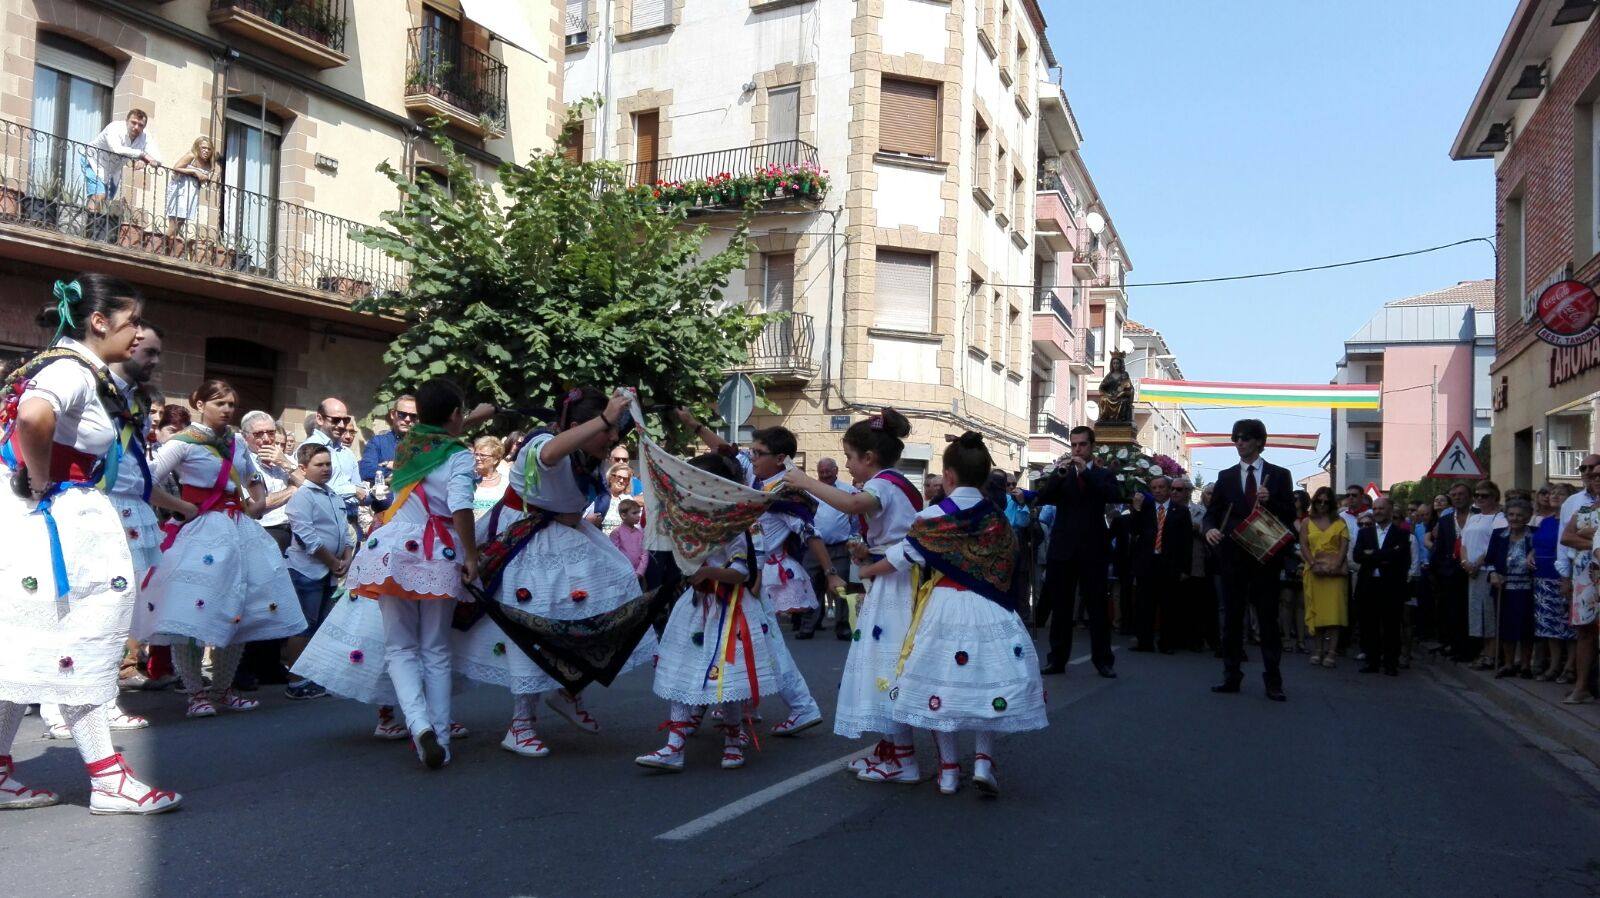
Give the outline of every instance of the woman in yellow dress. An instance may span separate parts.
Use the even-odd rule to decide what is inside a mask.
[[[1346,524],[1337,512],[1331,487],[1320,487],[1313,496],[1309,516],[1298,523],[1299,547],[1304,563],[1304,603],[1307,629],[1314,633],[1315,644],[1310,658],[1311,664],[1331,668],[1335,667],[1339,630],[1348,623],[1347,609],[1348,583],[1347,553],[1351,537]]]

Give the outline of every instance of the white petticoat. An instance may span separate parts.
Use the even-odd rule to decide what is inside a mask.
[[[184,525],[172,546],[161,557],[138,600],[145,605],[135,637],[156,644],[171,644],[191,640],[216,647],[296,636],[305,630],[306,622],[277,543],[256,521],[245,515],[213,510]]]
[[[856,739],[864,733],[890,733],[893,726],[891,692],[903,639],[909,627],[913,601],[909,572],[897,572],[874,578],[861,605],[841,681],[835,720],[835,734]]]
[[[395,522],[378,527],[359,548],[346,578],[346,585],[353,594],[367,586],[387,595],[385,585],[391,582],[414,597],[427,596],[457,598],[462,591],[459,563],[455,551],[438,538],[433,542],[431,559],[425,554],[424,525],[420,523],[401,523]]]
[[[321,685],[334,695],[373,705],[398,706],[399,702],[386,667],[386,634],[379,602],[371,599],[341,594],[292,668],[293,673]],[[452,641],[458,644],[466,634],[451,629]],[[454,691],[460,692],[464,684],[457,676]]]
[[[764,561],[761,573],[761,592],[768,605],[778,614],[816,609],[819,605],[809,576],[801,563],[785,553],[779,565]]]
[[[750,662],[742,642],[737,643],[735,661],[728,663],[720,652],[723,607],[714,600],[708,606],[695,601],[693,590],[687,590],[675,605],[660,640],[653,687],[655,694],[663,699],[698,706],[751,699]],[[769,650],[771,625],[759,601],[747,593],[740,601],[740,613],[748,623],[759,695],[769,696],[777,687],[779,677]],[[716,674],[715,678],[707,678],[708,669]]]
[[[769,605],[764,600],[757,603],[762,617],[761,624],[757,627],[767,644],[766,649],[777,678],[776,692],[787,701],[792,698],[803,702],[810,698],[810,691],[787,645],[777,618]],[[752,606],[751,613],[756,613],[756,606]]]
[[[1041,729],[1048,725],[1037,656],[1030,637],[1019,616],[974,593],[938,587],[930,595],[915,636],[913,648],[900,677],[890,691],[893,721],[918,728],[948,732],[976,730],[1014,732]]]
[[[597,528],[585,521],[574,527],[553,522],[541,529],[505,568],[493,599],[532,614],[556,620],[580,619],[613,610],[640,595],[638,580],[628,560]],[[456,672],[475,681],[508,687],[514,694],[529,694],[554,690],[560,685],[520,650],[491,619],[481,618],[455,646]],[[651,663],[657,652],[657,638],[651,628],[632,653],[620,672]],[[575,602],[573,593],[579,591],[585,595]]]
[[[160,558],[159,546],[165,534],[160,528],[157,515],[149,504],[139,499],[118,495],[112,495],[110,501],[118,516],[119,523],[123,529],[129,546],[137,582],[141,582],[146,573]]]
[[[70,586],[69,594],[58,599],[45,518],[31,512],[31,506],[0,485],[0,532],[8,543],[0,555],[0,700],[24,703],[38,702],[71,705],[101,704],[117,697],[118,673],[130,627],[136,586],[130,553],[117,516],[105,494],[91,489],[70,489],[55,498],[52,506]],[[0,466],[0,477],[9,478],[9,471]]]

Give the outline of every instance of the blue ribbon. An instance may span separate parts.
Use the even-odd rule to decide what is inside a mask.
[[[713,653],[712,661],[708,666],[703,676],[702,689],[710,682],[710,674],[721,659],[721,636],[725,624],[729,601],[722,600],[718,595],[720,606],[718,622],[716,630],[717,634],[716,643],[717,648]]]
[[[67,571],[57,525],[51,511],[54,498],[70,488],[94,488],[94,482],[72,481],[65,481],[52,485],[39,501],[33,513],[41,514],[45,521],[50,542],[52,571],[56,586],[56,594],[58,598],[65,597],[70,590]]]

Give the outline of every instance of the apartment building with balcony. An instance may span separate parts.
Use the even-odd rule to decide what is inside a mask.
[[[573,158],[618,160],[637,180],[675,191],[680,183],[813,167],[827,172],[826,190],[768,199],[754,219],[749,265],[734,276],[727,299],[790,315],[758,338],[745,370],[763,378],[777,413],[757,413],[750,428],[782,423],[797,434],[804,457],[839,456],[839,438],[850,421],[890,404],[914,422],[901,468],[914,476],[942,453],[948,437],[970,429],[985,432],[999,464],[1016,469],[1026,452],[1035,219],[1031,171],[1036,154],[1045,23],[1034,0],[979,0],[973,4],[903,0],[850,4],[803,0],[617,0],[611,3],[575,0],[567,5],[564,85],[567,102],[599,97],[566,149]],[[708,226],[708,251],[726,246],[744,198],[696,203],[690,221]]]
[[[1461,432],[1473,446],[1492,431],[1491,372],[1495,349],[1494,281],[1473,279],[1433,292],[1387,302],[1346,341],[1333,383],[1382,383],[1383,393],[1380,410],[1341,409],[1332,411],[1331,476],[1335,486],[1376,484],[1384,490],[1396,483],[1421,479],[1454,433]]]
[[[1595,4],[1568,0],[1521,0],[1516,7],[1449,151],[1454,160],[1492,160],[1496,195],[1495,359],[1489,373],[1493,431],[1490,473],[1502,487],[1529,487],[1554,479],[1576,484],[1578,460],[1600,447],[1600,336],[1575,345],[1554,345],[1540,339],[1536,305],[1543,288],[1559,280],[1576,279],[1593,286],[1600,278],[1600,26]]]
[[[1180,462],[1186,470],[1191,468],[1189,449],[1184,436],[1195,429],[1186,411],[1181,407],[1136,400],[1134,404],[1134,423],[1136,440],[1145,451],[1154,454],[1163,454]],[[1143,379],[1183,380],[1184,376],[1177,358],[1160,332],[1134,320],[1124,322],[1122,348],[1125,353],[1126,371],[1137,386]]]
[[[349,236],[399,205],[400,195],[375,167],[383,161],[414,175],[436,170],[440,159],[424,125],[436,116],[479,176],[492,181],[498,162],[552,147],[563,120],[558,61],[563,39],[560,14],[551,2],[463,0],[175,0],[159,3],[112,0],[0,0],[5,56],[0,61],[0,361],[13,361],[49,339],[31,324],[53,281],[81,270],[99,270],[135,282],[149,299],[144,316],[166,331],[162,392],[177,400],[208,377],[224,377],[239,387],[244,408],[267,410],[296,422],[325,395],[340,395],[359,413],[366,412],[382,369],[380,355],[401,323],[351,311],[354,299],[405,287],[405,268]],[[125,166],[115,195],[101,202],[87,195],[84,166],[95,159],[89,145],[108,123],[121,122],[134,107],[148,112],[148,151],[161,166]],[[200,182],[170,169],[202,137],[212,142],[218,160],[212,178]]]
[[[1100,238],[1090,229],[1090,211],[1104,218],[1106,214],[1080,152],[1083,135],[1064,90],[1054,56],[1047,56],[1046,77],[1039,83],[1039,134],[1035,178],[1034,302],[1032,320],[1032,365],[1030,375],[1030,415],[1029,464],[1037,469],[1068,451],[1067,435],[1072,427],[1094,422],[1085,409],[1093,386],[1089,379],[1095,369],[1090,350],[1090,288],[1097,284],[1091,248]]]

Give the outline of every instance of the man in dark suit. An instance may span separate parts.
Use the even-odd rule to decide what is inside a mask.
[[[1102,677],[1115,678],[1106,590],[1109,538],[1106,520],[1106,505],[1119,500],[1121,495],[1112,474],[1092,462],[1095,440],[1093,429],[1081,425],[1069,431],[1070,462],[1042,479],[1037,492],[1021,491],[1022,500],[1030,504],[1057,506],[1049,543],[1043,599],[1051,616],[1050,649],[1042,674],[1063,674],[1070,659],[1075,597],[1081,593],[1088,614],[1093,664]]]
[[[1360,671],[1364,673],[1378,672],[1380,667],[1385,674],[1397,677],[1404,609],[1409,593],[1409,576],[1411,564],[1411,537],[1393,518],[1393,504],[1389,497],[1379,497],[1372,504],[1373,526],[1361,529],[1354,546],[1354,559],[1359,568],[1356,589],[1356,601],[1362,648],[1367,660]]]
[[[1207,543],[1218,550],[1217,560],[1222,582],[1224,613],[1223,640],[1225,668],[1224,682],[1211,688],[1215,693],[1238,693],[1243,678],[1245,608],[1254,608],[1259,628],[1266,695],[1272,701],[1286,701],[1280,669],[1282,647],[1278,624],[1279,580],[1283,548],[1261,562],[1231,536],[1258,506],[1273,515],[1285,526],[1294,521],[1293,482],[1288,469],[1266,463],[1260,456],[1268,434],[1264,424],[1258,419],[1242,419],[1234,424],[1231,435],[1241,463],[1219,473],[1204,520]]]
[[[1136,496],[1133,520],[1138,634],[1136,651],[1153,651],[1156,616],[1161,618],[1160,652],[1172,655],[1183,642],[1183,618],[1180,579],[1189,572],[1192,558],[1193,527],[1187,504],[1173,501],[1170,477],[1158,476],[1150,482],[1150,496]]]
[[[1452,660],[1462,663],[1473,661],[1480,648],[1479,641],[1469,636],[1467,626],[1467,599],[1468,577],[1461,563],[1462,559],[1459,524],[1471,516],[1472,487],[1459,482],[1451,486],[1448,494],[1451,505],[1439,518],[1434,530],[1427,538],[1430,549],[1430,565],[1435,581],[1434,594],[1438,611],[1440,640]]]

